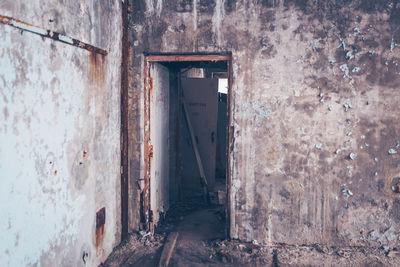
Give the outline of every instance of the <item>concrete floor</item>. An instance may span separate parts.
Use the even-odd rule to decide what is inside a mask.
[[[171,258],[169,266],[176,267],[185,266],[400,266],[400,253],[396,251],[387,252],[383,248],[353,247],[331,247],[318,244],[299,246],[293,246],[285,244],[273,244],[261,245],[256,242],[246,243],[235,240],[225,240],[225,217],[223,205],[204,206],[185,203],[173,208],[159,227],[153,236],[146,233],[132,234],[127,241],[117,247],[102,266],[134,266],[143,267],[158,266],[159,259],[168,233],[175,231],[179,231],[179,236]]]
[[[205,206],[187,203],[182,204],[171,210],[162,224],[158,228],[153,236],[145,233],[131,235],[128,241],[118,246],[103,265],[104,266],[157,266],[162,250],[162,246],[169,232],[174,231],[179,231],[179,236],[169,266],[203,266],[213,264],[215,260],[211,260],[212,250],[209,243],[215,240],[221,240],[225,238],[225,220],[224,209],[222,205]]]
[[[217,206],[216,207],[199,209],[185,216],[180,223],[178,229],[179,235],[175,249],[169,266],[203,266],[213,264],[213,262],[210,258],[210,250],[207,242],[218,239],[223,239],[225,236],[225,223],[223,219],[223,209]]]

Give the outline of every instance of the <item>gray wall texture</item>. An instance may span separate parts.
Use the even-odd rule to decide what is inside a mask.
[[[233,64],[232,104],[231,108],[234,144],[231,160],[231,237],[251,241],[302,244],[318,243],[336,245],[397,246],[400,226],[400,196],[391,189],[400,177],[400,121],[399,117],[400,53],[400,5],[397,1],[289,0],[238,1],[234,0],[138,0],[131,3],[130,26],[131,57],[130,78],[130,126],[131,133],[130,154],[130,178],[133,185],[141,178],[141,146],[143,93],[143,52],[201,53],[220,52],[232,52]],[[130,229],[137,228],[139,218],[137,210],[131,209]],[[135,206],[141,190],[131,186],[131,204]]]
[[[104,56],[6,25],[0,23],[0,224],[0,266],[98,266],[120,241],[120,114],[121,16],[121,3],[117,1],[72,1],[15,1],[7,0],[0,3],[0,15],[9,16],[45,29],[56,31],[108,51],[108,55]],[[96,239],[96,212],[105,206],[105,227],[98,230]]]

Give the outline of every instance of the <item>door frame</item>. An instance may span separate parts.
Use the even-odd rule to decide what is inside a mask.
[[[120,103],[121,107],[120,130],[120,140],[121,154],[120,167],[121,203],[121,241],[127,239],[129,230],[129,164],[128,166],[129,158],[128,152],[129,134],[129,127],[128,129],[129,121],[129,99],[128,95],[129,87],[129,67],[130,57],[128,36],[129,32],[128,27],[129,23],[128,16],[128,0],[122,3],[122,10],[121,14],[122,20],[122,47],[121,54],[121,90],[120,92],[121,96]]]
[[[163,54],[144,54],[144,108],[143,112],[144,116],[144,158],[144,187],[141,198],[141,208],[143,221],[141,223],[141,229],[153,231],[153,216],[150,205],[150,173],[153,154],[153,148],[150,139],[150,121],[151,105],[150,105],[153,93],[153,83],[150,71],[152,63],[173,62],[191,62],[207,61],[211,62],[220,61],[227,61],[228,84],[227,107],[227,144],[226,149],[227,157],[226,180],[226,236],[230,237],[231,185],[231,160],[233,152],[233,141],[232,106],[232,57],[231,53],[205,54],[174,54],[167,53]]]

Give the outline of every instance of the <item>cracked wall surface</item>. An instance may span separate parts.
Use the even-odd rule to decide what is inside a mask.
[[[2,237],[0,241],[0,266],[98,266],[119,242],[121,234],[120,223],[120,117],[121,13],[121,2],[111,1],[6,1],[0,2],[0,15],[8,16],[37,26],[43,29],[53,30],[97,47],[104,49],[109,53],[104,56],[0,23],[0,158],[0,230]],[[96,228],[96,211],[103,211],[97,220],[106,222],[104,226]]]
[[[219,0],[185,0],[163,1],[142,0],[131,3],[130,26],[130,41],[133,47],[131,67],[130,103],[137,108],[130,113],[130,127],[135,137],[136,148],[132,148],[131,168],[137,170],[129,175],[132,183],[140,179],[141,145],[142,119],[143,66],[143,53],[199,53],[232,52],[233,75],[231,108],[234,146],[231,156],[231,237],[249,241],[307,244],[320,243],[342,246],[360,245],[397,247],[399,241],[400,213],[400,199],[395,187],[400,176],[400,109],[398,104],[400,77],[400,4],[395,1],[347,1],[275,0],[253,1]],[[131,216],[131,228],[138,226],[139,216]],[[141,192],[137,187],[131,191],[133,202]]]

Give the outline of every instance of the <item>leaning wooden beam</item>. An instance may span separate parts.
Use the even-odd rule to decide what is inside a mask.
[[[196,159],[199,169],[200,174],[202,181],[205,199],[207,201],[209,201],[208,185],[203,166],[200,155],[198,149],[191,122],[187,109],[186,104],[184,99],[182,97],[182,103],[187,123],[191,137],[192,145],[195,153]]]
[[[93,52],[104,55],[106,55],[109,53],[107,51],[102,49],[80,41],[67,36],[60,33],[49,30],[43,29],[37,26],[32,25],[23,21],[15,19],[11,17],[0,15],[0,23],[12,26],[23,31],[27,31],[41,36],[43,37],[52,39],[67,44]]]
[[[174,250],[179,233],[177,232],[173,232],[168,235],[167,240],[163,248],[158,267],[168,267],[170,259]]]

